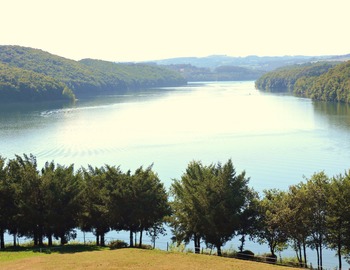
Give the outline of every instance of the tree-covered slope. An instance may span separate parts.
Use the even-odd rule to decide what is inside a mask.
[[[343,63],[338,65],[331,69],[327,72],[319,76],[307,77],[300,78],[296,83],[294,88],[294,92],[298,95],[309,97],[316,100],[329,101],[334,101],[341,102],[350,103],[350,61]]]
[[[0,62],[10,67],[20,69],[37,73],[51,78],[62,83],[74,92],[78,97],[82,95],[93,95],[100,94],[104,92],[117,92],[129,89],[145,87],[172,86],[186,83],[185,79],[179,74],[174,71],[170,71],[163,67],[152,66],[143,64],[117,64],[110,62],[94,60],[75,61],[51,54],[42,50],[18,46],[0,46]]]
[[[177,72],[172,71],[163,67],[157,66],[156,65],[128,63],[115,63],[106,61],[89,59],[84,59],[79,62],[95,71],[98,71],[101,75],[101,79],[109,85],[121,84],[125,87],[130,88],[151,87],[172,86],[178,85],[186,83],[185,79]]]
[[[266,73],[258,79],[255,83],[256,88],[266,91],[271,92],[283,92],[287,91],[292,92],[294,91],[294,85],[299,78],[306,77],[318,76],[326,72],[336,64],[332,62],[318,62],[313,64],[311,63],[300,65],[296,65],[284,67],[275,70],[270,72]]]
[[[64,83],[74,91],[83,89],[90,90],[93,88],[100,88],[102,83],[99,79],[99,76],[85,66],[76,61],[57,56],[41,50],[18,46],[0,46],[0,61],[9,65],[10,66],[32,71],[46,75],[56,79]]]
[[[260,77],[265,71],[237,66],[220,66],[214,69],[203,67],[197,67],[190,64],[173,64],[164,66],[170,69],[181,73],[188,81],[237,81],[254,80]]]
[[[342,63],[325,62],[281,68],[272,72],[266,73],[255,82],[256,88],[266,91],[275,92],[279,92],[288,91],[300,96],[311,98],[315,100],[343,102],[350,103],[350,61]]]
[[[71,91],[66,85],[50,77],[35,72],[9,66],[0,62],[0,101],[17,101],[40,100],[57,100],[75,98]]]

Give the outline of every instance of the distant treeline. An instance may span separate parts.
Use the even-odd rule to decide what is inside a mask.
[[[307,266],[307,248],[316,250],[318,266],[322,269],[322,250],[326,247],[336,251],[341,269],[341,257],[350,257],[350,172],[329,178],[324,172],[317,172],[304,182],[290,186],[287,192],[275,189],[265,190],[262,199],[249,185],[249,179],[244,172],[237,174],[232,162],[205,165],[197,161],[190,162],[181,178],[173,180],[168,194],[157,174],[152,169],[152,165],[146,168],[140,167],[134,173],[121,171],[119,167],[106,165],[99,168],[91,166],[74,170],[74,165],[66,166],[47,162],[42,169],[38,169],[36,158],[32,155],[17,156],[9,160],[0,157],[0,247],[5,250],[4,237],[5,232],[18,236],[24,236],[33,239],[35,245],[43,245],[46,238],[48,245],[52,245],[53,238],[61,239],[62,245],[75,236],[75,228],[93,232],[96,236],[96,245],[105,245],[104,235],[111,230],[130,230],[130,246],[134,245],[134,233],[140,232],[139,245],[142,245],[142,236],[145,231],[154,239],[164,232],[163,223],[167,222],[172,229],[173,241],[179,243],[187,243],[193,240],[196,254],[200,252],[200,246],[203,242],[210,247],[215,247],[221,256],[221,246],[239,234],[241,243],[240,249],[241,255],[253,253],[243,249],[247,238],[263,243],[267,243],[270,249],[270,261],[275,262],[277,257],[275,253],[289,246],[294,249],[300,266]]]
[[[321,62],[285,67],[265,74],[258,79],[255,83],[257,89],[272,92],[279,92],[288,91],[296,95],[311,98],[315,100],[338,102],[350,103],[350,60],[341,64],[332,62]]]
[[[177,86],[186,83],[186,80],[178,73],[162,67],[152,65],[127,63],[119,64],[111,62],[95,60],[86,60],[76,61],[57,56],[41,50],[31,48],[16,46],[0,46],[0,101],[7,100],[53,100],[78,97],[84,95],[97,95],[109,92],[118,92],[133,89],[168,86]]]
[[[265,71],[256,69],[236,66],[223,65],[212,69],[204,67],[197,67],[190,64],[174,64],[170,65],[163,65],[172,70],[176,71],[180,73],[185,77],[187,81],[242,81],[255,80],[265,73]]]

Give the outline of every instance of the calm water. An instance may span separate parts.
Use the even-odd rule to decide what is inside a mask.
[[[254,89],[254,82],[216,82],[214,83],[193,83],[185,87],[159,89],[120,96],[99,97],[94,100],[80,100],[74,105],[58,105],[54,108],[43,105],[29,106],[1,106],[0,111],[0,155],[12,159],[15,154],[32,153],[37,157],[39,166],[51,160],[61,164],[75,164],[76,168],[89,165],[100,166],[104,164],[120,165],[122,170],[133,170],[142,165],[147,166],[154,163],[153,167],[168,188],[173,178],[180,178],[190,160],[200,160],[206,164],[219,161],[225,162],[231,157],[238,172],[245,170],[250,178],[250,185],[260,192],[264,189],[274,188],[287,189],[289,185],[303,181],[303,176],[309,177],[315,172],[323,170],[331,176],[345,171],[350,168],[350,108],[346,105],[319,103],[310,100],[291,96],[262,93]]]

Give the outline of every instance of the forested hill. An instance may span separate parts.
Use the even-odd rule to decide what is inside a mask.
[[[70,99],[74,97],[68,87],[63,83],[48,76],[35,72],[9,66],[0,62],[0,100],[9,101],[17,101],[40,100],[46,100],[51,99],[55,100],[66,99]]]
[[[168,86],[174,86],[184,84],[186,83],[185,79],[179,73],[160,66],[138,63],[115,63],[106,61],[89,59],[84,59],[79,62],[95,71],[100,73],[102,81],[111,86],[118,85],[128,88],[153,87]]]
[[[43,85],[43,79],[62,83],[63,88],[70,90],[78,97],[84,95],[94,95],[106,92],[118,92],[136,88],[180,85],[186,83],[185,79],[178,73],[169,70],[165,68],[149,66],[144,64],[117,64],[110,62],[93,60],[75,61],[51,54],[38,49],[18,46],[0,46],[0,63],[3,63],[0,75],[0,82],[2,86],[0,94],[0,100],[9,99],[23,99],[21,95],[30,88],[34,94],[32,99],[41,99],[38,93],[44,92],[40,85]],[[5,87],[12,76],[12,85],[15,86],[21,84],[21,88],[15,87]],[[57,99],[57,95],[51,94],[46,95],[47,99]],[[21,69],[23,72],[23,76],[31,79],[19,81],[21,76]],[[28,72],[32,72],[33,77],[28,76]],[[44,93],[51,93],[50,90]]]
[[[258,79],[255,83],[257,89],[272,92],[279,92],[288,91],[300,96],[308,97],[317,100],[343,102],[350,103],[350,60],[341,64],[332,62],[321,62],[310,64],[298,65],[279,69],[265,74]]]

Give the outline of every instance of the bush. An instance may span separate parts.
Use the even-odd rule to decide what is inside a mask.
[[[153,246],[151,245],[146,244],[142,244],[141,247],[141,249],[149,249],[147,250],[153,249]]]
[[[237,254],[237,258],[239,259],[250,260],[254,260],[254,255],[255,255],[252,251],[248,250],[243,250],[245,251],[239,252]]]
[[[276,255],[268,254],[265,258],[267,263],[271,263],[275,264],[277,261],[277,257]]]
[[[121,240],[113,240],[115,241],[111,241],[109,244],[110,249],[117,249],[124,248],[128,247],[128,244],[125,242]]]

